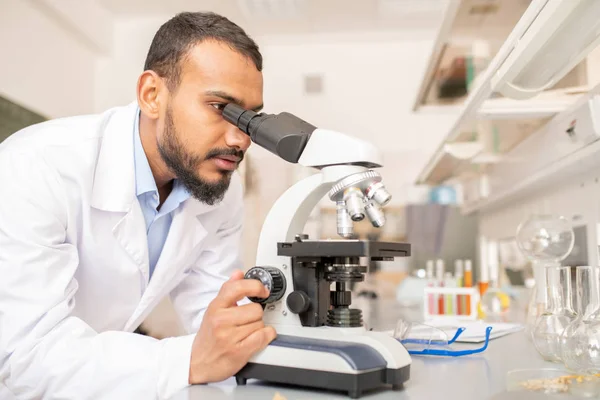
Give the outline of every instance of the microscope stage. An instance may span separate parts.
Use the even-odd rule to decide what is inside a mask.
[[[278,243],[278,256],[301,257],[369,257],[373,259],[390,259],[394,257],[410,257],[411,247],[409,243],[351,240],[303,240],[290,242]]]

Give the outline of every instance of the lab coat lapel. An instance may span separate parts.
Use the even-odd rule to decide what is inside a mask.
[[[141,272],[144,292],[136,309],[124,327],[125,331],[132,331],[138,326],[157,303],[172,289],[177,277],[181,274],[186,266],[191,266],[199,244],[207,236],[207,231],[200,221],[199,216],[217,208],[202,203],[192,198],[187,200],[175,211],[166,241],[149,284],[149,262],[146,226],[142,211],[135,194],[134,144],[133,136],[137,107],[135,103],[124,108],[117,109],[107,123],[97,164],[93,187],[91,205],[100,212],[102,225],[109,221],[114,236]]]
[[[126,107],[116,109],[109,119],[105,129],[98,158],[92,191],[91,206],[98,210],[100,214],[97,218],[102,219],[100,227],[106,223],[110,224],[114,237],[129,256],[142,275],[143,287],[148,281],[149,260],[145,222],[141,208],[135,194],[134,141],[133,142],[134,123],[137,116],[137,106],[135,102]]]
[[[179,208],[174,213],[172,223],[164,246],[149,284],[136,310],[126,325],[125,330],[133,330],[140,324],[162,298],[171,291],[177,282],[176,278],[184,273],[185,267],[192,266],[198,252],[198,246],[207,235],[207,231],[200,221],[199,216],[214,209],[216,206],[209,206],[190,198]]]

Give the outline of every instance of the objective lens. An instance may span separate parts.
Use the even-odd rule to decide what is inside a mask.
[[[363,195],[360,189],[353,187],[347,189],[344,193],[344,198],[349,216],[354,221],[360,221],[364,219],[364,208]]]
[[[335,204],[337,204],[337,230],[339,236],[346,238],[350,238],[353,234],[353,224],[351,219],[346,208],[346,205],[344,201],[339,201]]]
[[[376,201],[379,205],[384,206],[390,201],[392,197],[385,187],[381,181],[372,185],[366,190],[367,199]]]
[[[365,211],[371,222],[374,227],[382,227],[385,223],[385,217],[381,209],[373,202],[370,202],[365,205]]]

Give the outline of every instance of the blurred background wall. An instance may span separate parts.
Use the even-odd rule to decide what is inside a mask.
[[[392,270],[407,273],[423,267],[427,259],[444,258],[449,266],[455,257],[475,259],[476,224],[459,213],[454,196],[448,201],[439,201],[431,194],[431,188],[414,184],[416,176],[458,115],[458,108],[440,109],[433,113],[415,111],[414,107],[450,0],[378,0],[282,1],[279,9],[273,1],[111,0],[5,0],[0,3],[0,47],[3,61],[0,65],[0,97],[42,119],[99,112],[134,101],[136,84],[151,40],[158,27],[177,12],[208,10],[224,14],[242,26],[258,43],[264,57],[264,96],[266,113],[291,112],[319,127],[341,131],[372,141],[383,153],[385,165],[381,171],[393,199],[389,206],[389,221],[381,237],[388,240],[415,241],[414,256],[389,266]],[[243,245],[243,268],[253,267],[258,237],[263,221],[273,203],[287,188],[311,172],[282,161],[256,146],[252,146],[244,162],[246,215]],[[334,205],[325,200],[306,230],[328,237],[335,236]],[[431,213],[441,202],[444,212],[420,224],[414,221]],[[425,236],[427,231],[436,233],[431,240],[438,240],[433,246]],[[283,173],[284,179],[275,179],[273,172]],[[363,232],[364,238],[372,230],[367,228]],[[174,319],[161,325],[177,324]],[[7,114],[3,120],[15,122]]]

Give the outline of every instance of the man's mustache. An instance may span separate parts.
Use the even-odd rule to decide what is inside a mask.
[[[239,158],[239,163],[243,160],[244,156],[244,152],[240,150],[230,148],[228,149],[213,149],[208,152],[205,158],[208,160],[209,159],[224,156],[235,156]]]

